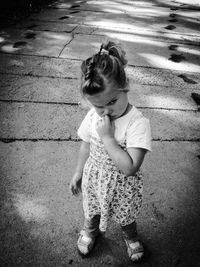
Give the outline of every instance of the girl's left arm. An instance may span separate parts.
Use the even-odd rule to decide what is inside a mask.
[[[118,168],[128,176],[133,176],[139,169],[144,159],[146,152],[146,150],[141,148],[128,148],[127,151],[124,151],[114,138],[110,137],[111,138],[107,137],[102,139],[102,140],[107,151],[110,157]]]
[[[147,151],[146,149],[138,148],[128,148],[125,152],[122,147],[118,144],[114,137],[114,130],[111,124],[110,120],[108,116],[104,116],[101,121],[97,124],[96,129],[99,135],[102,140],[107,151],[110,157],[118,168],[128,176],[131,176],[135,174],[139,169],[144,159],[145,155]]]

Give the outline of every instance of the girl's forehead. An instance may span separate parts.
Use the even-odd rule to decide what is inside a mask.
[[[105,90],[97,94],[93,95],[88,95],[87,98],[92,104],[96,105],[103,106],[107,104],[118,96],[121,92],[119,90],[115,89],[108,89],[110,90]]]

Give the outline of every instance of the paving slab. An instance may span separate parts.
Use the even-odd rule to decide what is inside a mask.
[[[164,69],[155,68],[135,67],[129,66],[126,68],[128,76],[129,77],[136,83],[150,85],[159,85],[172,87],[185,88],[194,88],[195,90],[199,90],[200,78],[199,73],[191,73],[183,71],[182,72],[166,70]]]
[[[77,76],[79,76],[81,62],[77,60],[70,60],[60,59],[52,57],[31,56],[31,62],[30,60],[30,56],[23,55],[7,54],[0,53],[0,62],[1,60],[0,69],[0,73],[5,73],[23,75],[35,76],[42,77],[40,76],[55,77],[70,78],[77,79]]]
[[[52,56],[58,57],[65,45],[66,45],[72,40],[72,36],[70,34],[62,32],[63,33],[44,31],[35,31],[16,29],[8,29],[0,32],[1,36],[3,40],[0,44],[0,51],[8,53],[27,54],[33,55]]]
[[[78,254],[76,248],[78,233],[82,226],[83,216],[82,210],[81,197],[75,198],[69,192],[68,187],[76,162],[76,157],[79,147],[79,142],[15,142],[8,144],[0,142],[1,174],[1,218],[0,225],[2,230],[0,234],[1,252],[1,263],[11,266],[15,265],[42,266],[64,266],[69,265],[78,266],[132,266],[127,256],[119,227],[114,223],[110,223],[106,236],[99,238],[93,252],[89,258],[81,258]],[[197,156],[199,152],[199,144],[194,142],[153,142],[153,152],[147,156],[143,169],[145,180],[143,207],[138,222],[138,229],[142,239],[147,247],[147,254],[144,262],[139,266],[161,266],[165,267],[178,265],[183,266],[190,266],[192,258],[193,267],[200,261],[199,254],[197,250],[199,226],[199,189],[198,185],[199,177],[199,160]],[[160,168],[155,168],[155,161],[157,166],[163,166]]]
[[[77,103],[80,101],[79,90],[79,81],[74,79],[68,79],[41,77],[36,77],[28,76],[20,77],[17,75],[12,75],[8,74],[0,75],[1,85],[0,96],[0,100],[11,101],[17,101],[21,102],[25,101],[34,102],[56,102],[61,104],[64,103]]]
[[[78,119],[79,124],[83,116],[76,107],[72,106],[65,106],[44,104],[22,103],[1,103],[0,110],[1,117],[0,115],[1,126],[0,135],[4,138],[25,139],[29,138],[34,139],[64,139],[77,138],[76,133],[77,127],[75,123]]]
[[[200,73],[200,68],[199,64],[200,60],[200,51],[199,47],[194,46],[190,46],[189,48],[185,45],[177,44],[173,52],[171,49],[172,46],[170,42],[161,42],[152,38],[140,37],[127,33],[114,33],[111,31],[103,31],[102,35],[98,36],[93,34],[89,35],[76,34],[70,44],[65,47],[59,57],[66,58],[86,59],[91,53],[91,47],[87,45],[90,43],[94,51],[94,48],[97,52],[102,42],[105,42],[106,38],[110,40],[114,40],[124,44],[123,45],[126,52],[129,63],[138,66],[145,66],[152,67],[165,68],[178,71],[185,71],[196,72]]]
[[[7,139],[62,139],[64,140],[73,139],[77,140],[78,138],[76,131],[86,113],[86,111],[77,106],[68,105],[46,104],[22,103],[5,103],[3,101],[0,105],[0,138]],[[199,140],[199,134],[200,120],[198,112],[193,111],[187,112],[179,110],[172,110],[150,109],[146,108],[141,110],[146,117],[151,120],[152,134],[153,139],[158,140]]]
[[[1,85],[0,96],[0,101],[21,102],[36,102],[64,104],[76,104],[83,99],[82,98],[79,89],[79,80],[58,78],[38,77],[27,76],[21,77],[17,75],[5,74],[0,74]],[[197,110],[196,104],[191,97],[191,93],[200,91],[188,88],[180,88],[159,86],[155,86],[136,84],[131,79],[130,84],[129,99],[136,107],[143,107],[172,109],[193,110]]]
[[[132,82],[130,82],[130,91],[128,95],[129,95],[130,102],[134,104],[135,106],[140,107],[167,109],[172,109],[193,110],[197,110],[197,106],[196,104],[191,97],[191,93],[195,91],[195,92],[199,92],[199,90],[190,89],[186,88],[184,89],[180,89],[173,87],[152,86],[146,85],[136,84]]]

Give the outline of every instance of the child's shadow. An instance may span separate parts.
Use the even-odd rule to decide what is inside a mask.
[[[119,243],[114,240],[104,236],[105,235],[99,235],[96,241],[95,247],[90,256],[91,258],[93,257],[97,257],[102,259],[101,261],[101,265],[104,266],[109,266],[107,265],[118,267],[129,266],[133,266],[134,263],[129,259],[126,249],[126,247],[125,243],[122,243],[120,239]],[[146,262],[150,260],[149,259],[151,255],[151,253],[147,247],[145,245],[145,254],[142,260],[137,263],[141,263],[141,264]]]

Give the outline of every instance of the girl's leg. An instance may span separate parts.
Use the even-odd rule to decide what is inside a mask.
[[[139,240],[137,235],[136,222],[134,222],[130,224],[125,226],[121,226],[122,230],[122,233],[127,247],[127,251],[130,258],[133,262],[140,260],[144,255],[144,249],[142,244]]]
[[[125,226],[121,226],[122,230],[122,233],[124,238],[129,240],[133,240],[133,239],[137,238],[137,226],[135,220],[134,222]]]
[[[99,232],[100,216],[101,215],[96,215],[91,219],[85,219],[83,229],[88,235],[88,236],[92,237],[96,237],[97,236]]]
[[[91,251],[92,250],[95,243],[96,238],[99,233],[99,227],[100,219],[100,215],[96,215],[91,219],[90,220],[86,219],[85,218],[83,230],[80,233],[80,235],[77,243],[78,251],[79,251],[81,255],[87,256]]]

